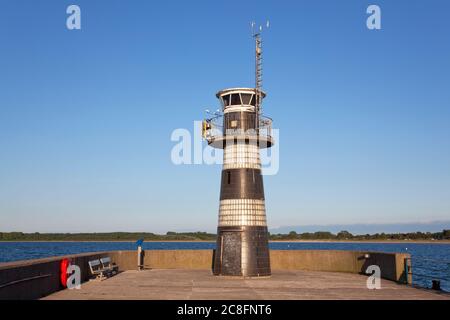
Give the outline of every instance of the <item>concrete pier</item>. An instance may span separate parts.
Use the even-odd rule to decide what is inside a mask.
[[[417,289],[411,286],[410,254],[351,251],[319,250],[270,250],[270,258],[272,265],[272,277],[259,279],[213,277],[212,267],[215,254],[213,250],[150,250],[143,253],[143,271],[137,271],[137,251],[117,251],[90,253],[41,259],[20,261],[0,264],[0,299],[38,299],[42,298],[57,299],[448,299],[450,295],[434,291]],[[64,290],[60,282],[60,263],[63,258],[69,258],[71,262],[81,268],[82,290]],[[109,257],[119,268],[119,274],[104,281],[87,281],[91,278],[88,262],[103,257]],[[369,290],[366,285],[367,277],[365,273],[369,265],[378,265],[381,270],[382,286],[381,290]]]
[[[129,270],[103,281],[91,281],[83,284],[81,290],[63,290],[50,295],[44,298],[50,300],[81,300],[116,299],[125,300],[130,299],[137,300],[141,299],[162,300],[207,300],[211,299],[224,300],[230,299],[237,300],[257,300],[261,299],[280,300],[309,300],[324,299],[328,300],[349,299],[379,300],[392,299],[410,300],[421,299],[450,299],[450,295],[438,294],[429,290],[421,290],[387,280],[382,280],[381,289],[375,290],[369,290],[366,286],[367,277],[362,275],[346,273],[291,270],[274,270],[270,278],[266,278],[246,280],[241,278],[217,277],[207,270],[165,269],[155,269],[140,271]]]

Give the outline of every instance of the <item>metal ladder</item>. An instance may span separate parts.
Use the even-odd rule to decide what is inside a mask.
[[[262,96],[261,98],[262,78],[262,41],[259,32],[253,36],[255,36],[255,105],[257,113],[257,131],[259,128],[259,120],[262,112],[261,108],[261,104]]]

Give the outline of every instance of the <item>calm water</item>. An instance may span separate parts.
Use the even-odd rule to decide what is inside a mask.
[[[292,242],[275,242],[270,244],[270,249],[285,250],[353,250],[410,253],[412,258],[413,272],[413,282],[424,287],[430,287],[432,278],[441,280],[441,286],[445,291],[450,291],[450,244],[383,243],[338,243],[328,242],[324,243]],[[0,242],[0,263],[4,262],[64,255],[87,252],[121,250],[136,250],[135,242]],[[211,242],[146,242],[143,249],[150,250],[163,249],[167,250],[172,249],[211,249],[215,248],[215,243]]]

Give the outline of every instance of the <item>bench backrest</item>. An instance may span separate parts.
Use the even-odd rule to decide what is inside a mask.
[[[100,260],[93,260],[88,262],[90,269],[90,270],[93,274],[96,270],[97,271],[101,269],[101,264]]]
[[[101,258],[100,261],[101,263],[103,268],[106,268],[110,267],[111,263],[111,258],[109,257],[104,257],[106,258]]]

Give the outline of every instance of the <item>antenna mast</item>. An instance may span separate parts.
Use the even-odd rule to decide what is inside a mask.
[[[259,120],[262,113],[261,102],[262,104],[262,92],[261,94],[262,88],[262,42],[261,35],[263,28],[262,24],[255,32],[255,22],[251,22],[252,30],[252,35],[255,40],[255,106],[258,119],[257,124],[257,130],[259,127]],[[269,20],[266,23],[266,28],[269,28]]]

